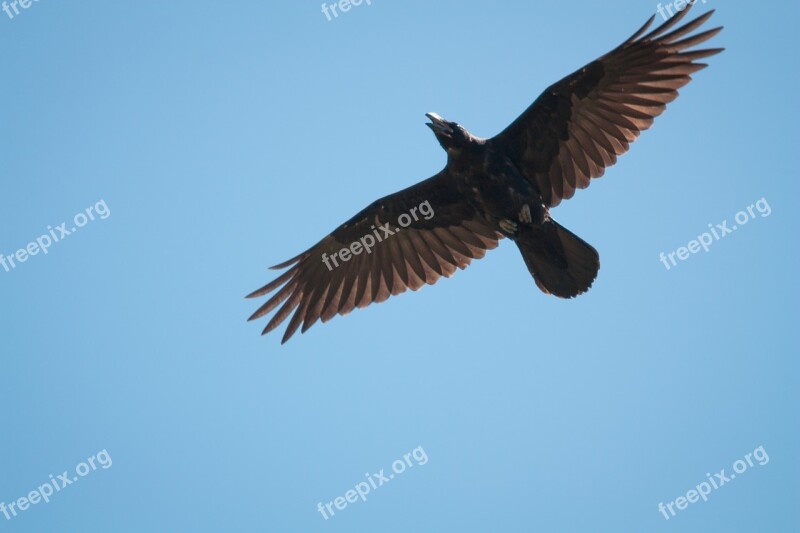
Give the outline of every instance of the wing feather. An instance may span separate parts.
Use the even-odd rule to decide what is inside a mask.
[[[473,259],[483,257],[486,251],[495,247],[502,236],[494,230],[491,224],[466,201],[457,183],[446,170],[414,186],[376,201],[339,227],[309,250],[278,266],[290,269],[248,297],[261,297],[278,291],[251,316],[251,320],[263,317],[283,303],[264,329],[264,334],[271,331],[292,315],[281,342],[286,342],[298,329],[304,333],[318,321],[326,322],[338,314],[344,316],[356,308],[383,301],[408,289],[416,290],[426,284],[433,284],[443,276],[449,277],[459,268],[465,268]],[[359,254],[352,254],[352,244],[369,235],[382,234],[380,227],[388,223],[393,235],[383,235],[368,252],[362,249]],[[432,209],[432,217],[418,217],[406,227],[398,228],[398,217],[425,203]],[[350,249],[349,261],[343,261],[339,254],[335,268],[331,258],[345,248]],[[324,257],[328,258],[329,267],[325,265]]]
[[[510,156],[525,177],[538,191],[547,205],[551,207],[572,196],[576,189],[586,188],[593,179],[603,175],[606,168],[616,163],[617,157],[626,152],[642,131],[650,128],[655,120],[678,95],[678,90],[691,81],[691,75],[708,65],[694,61],[718,54],[724,49],[687,50],[712,38],[721,31],[721,27],[690,35],[705,24],[713,14],[712,10],[681,26],[677,26],[690,10],[690,5],[682,11],[643,37],[655,18],[650,19],[630,38],[615,49],[551,86],[516,120],[490,142]]]

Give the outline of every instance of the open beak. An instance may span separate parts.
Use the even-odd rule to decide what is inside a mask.
[[[426,117],[432,121],[425,124],[428,126],[436,133],[440,133],[444,135],[449,136],[453,133],[453,130],[447,123],[444,119],[435,113],[426,113]]]

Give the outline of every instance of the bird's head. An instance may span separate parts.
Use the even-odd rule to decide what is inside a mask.
[[[472,136],[459,124],[444,119],[435,113],[427,113],[426,116],[431,122],[427,123],[435,135],[441,146],[449,153],[459,150],[471,142]]]

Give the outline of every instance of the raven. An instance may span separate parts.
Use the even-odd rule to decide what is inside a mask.
[[[504,236],[515,242],[535,283],[544,293],[570,299],[589,290],[600,268],[597,250],[552,219],[548,210],[587,186],[608,168],[678,95],[678,90],[691,80],[691,74],[708,66],[695,61],[717,54],[723,48],[688,50],[720,33],[722,26],[686,37],[712,17],[713,10],[670,32],[690,11],[691,5],[645,36],[655,17],[651,17],[636,33],[618,47],[546,89],[526,111],[497,136],[487,139],[475,137],[460,125],[428,112],[429,126],[447,155],[447,166],[435,176],[370,204],[311,248],[272,269],[290,269],[248,297],[259,297],[281,288],[249,318],[258,320],[283,303],[261,334],[272,331],[294,312],[282,340],[282,345],[302,326],[303,333],[319,319],[323,322],[406,291],[435,283],[442,276],[448,277],[497,246]],[[416,213],[426,204],[425,217]]]

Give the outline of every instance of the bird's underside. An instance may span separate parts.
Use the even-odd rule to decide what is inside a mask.
[[[282,341],[286,342],[302,325],[302,333],[319,320],[325,321],[403,292],[431,284],[480,258],[506,236],[516,243],[537,286],[544,292],[569,299],[588,290],[597,275],[600,260],[594,248],[550,218],[549,210],[601,175],[678,95],[678,89],[689,83],[691,74],[707,66],[695,61],[717,54],[723,49],[690,50],[716,35],[723,28],[716,28],[689,36],[711,17],[713,10],[684,25],[677,26],[689,11],[689,7],[646,35],[654,17],[622,45],[546,89],[527,110],[501,133],[490,139],[475,138],[458,124],[429,113],[430,127],[449,156],[447,166],[435,176],[372,203],[305,252],[273,268],[289,270],[247,297],[258,297],[278,291],[249,318],[255,320],[280,307],[262,332],[270,332],[292,315]]]

